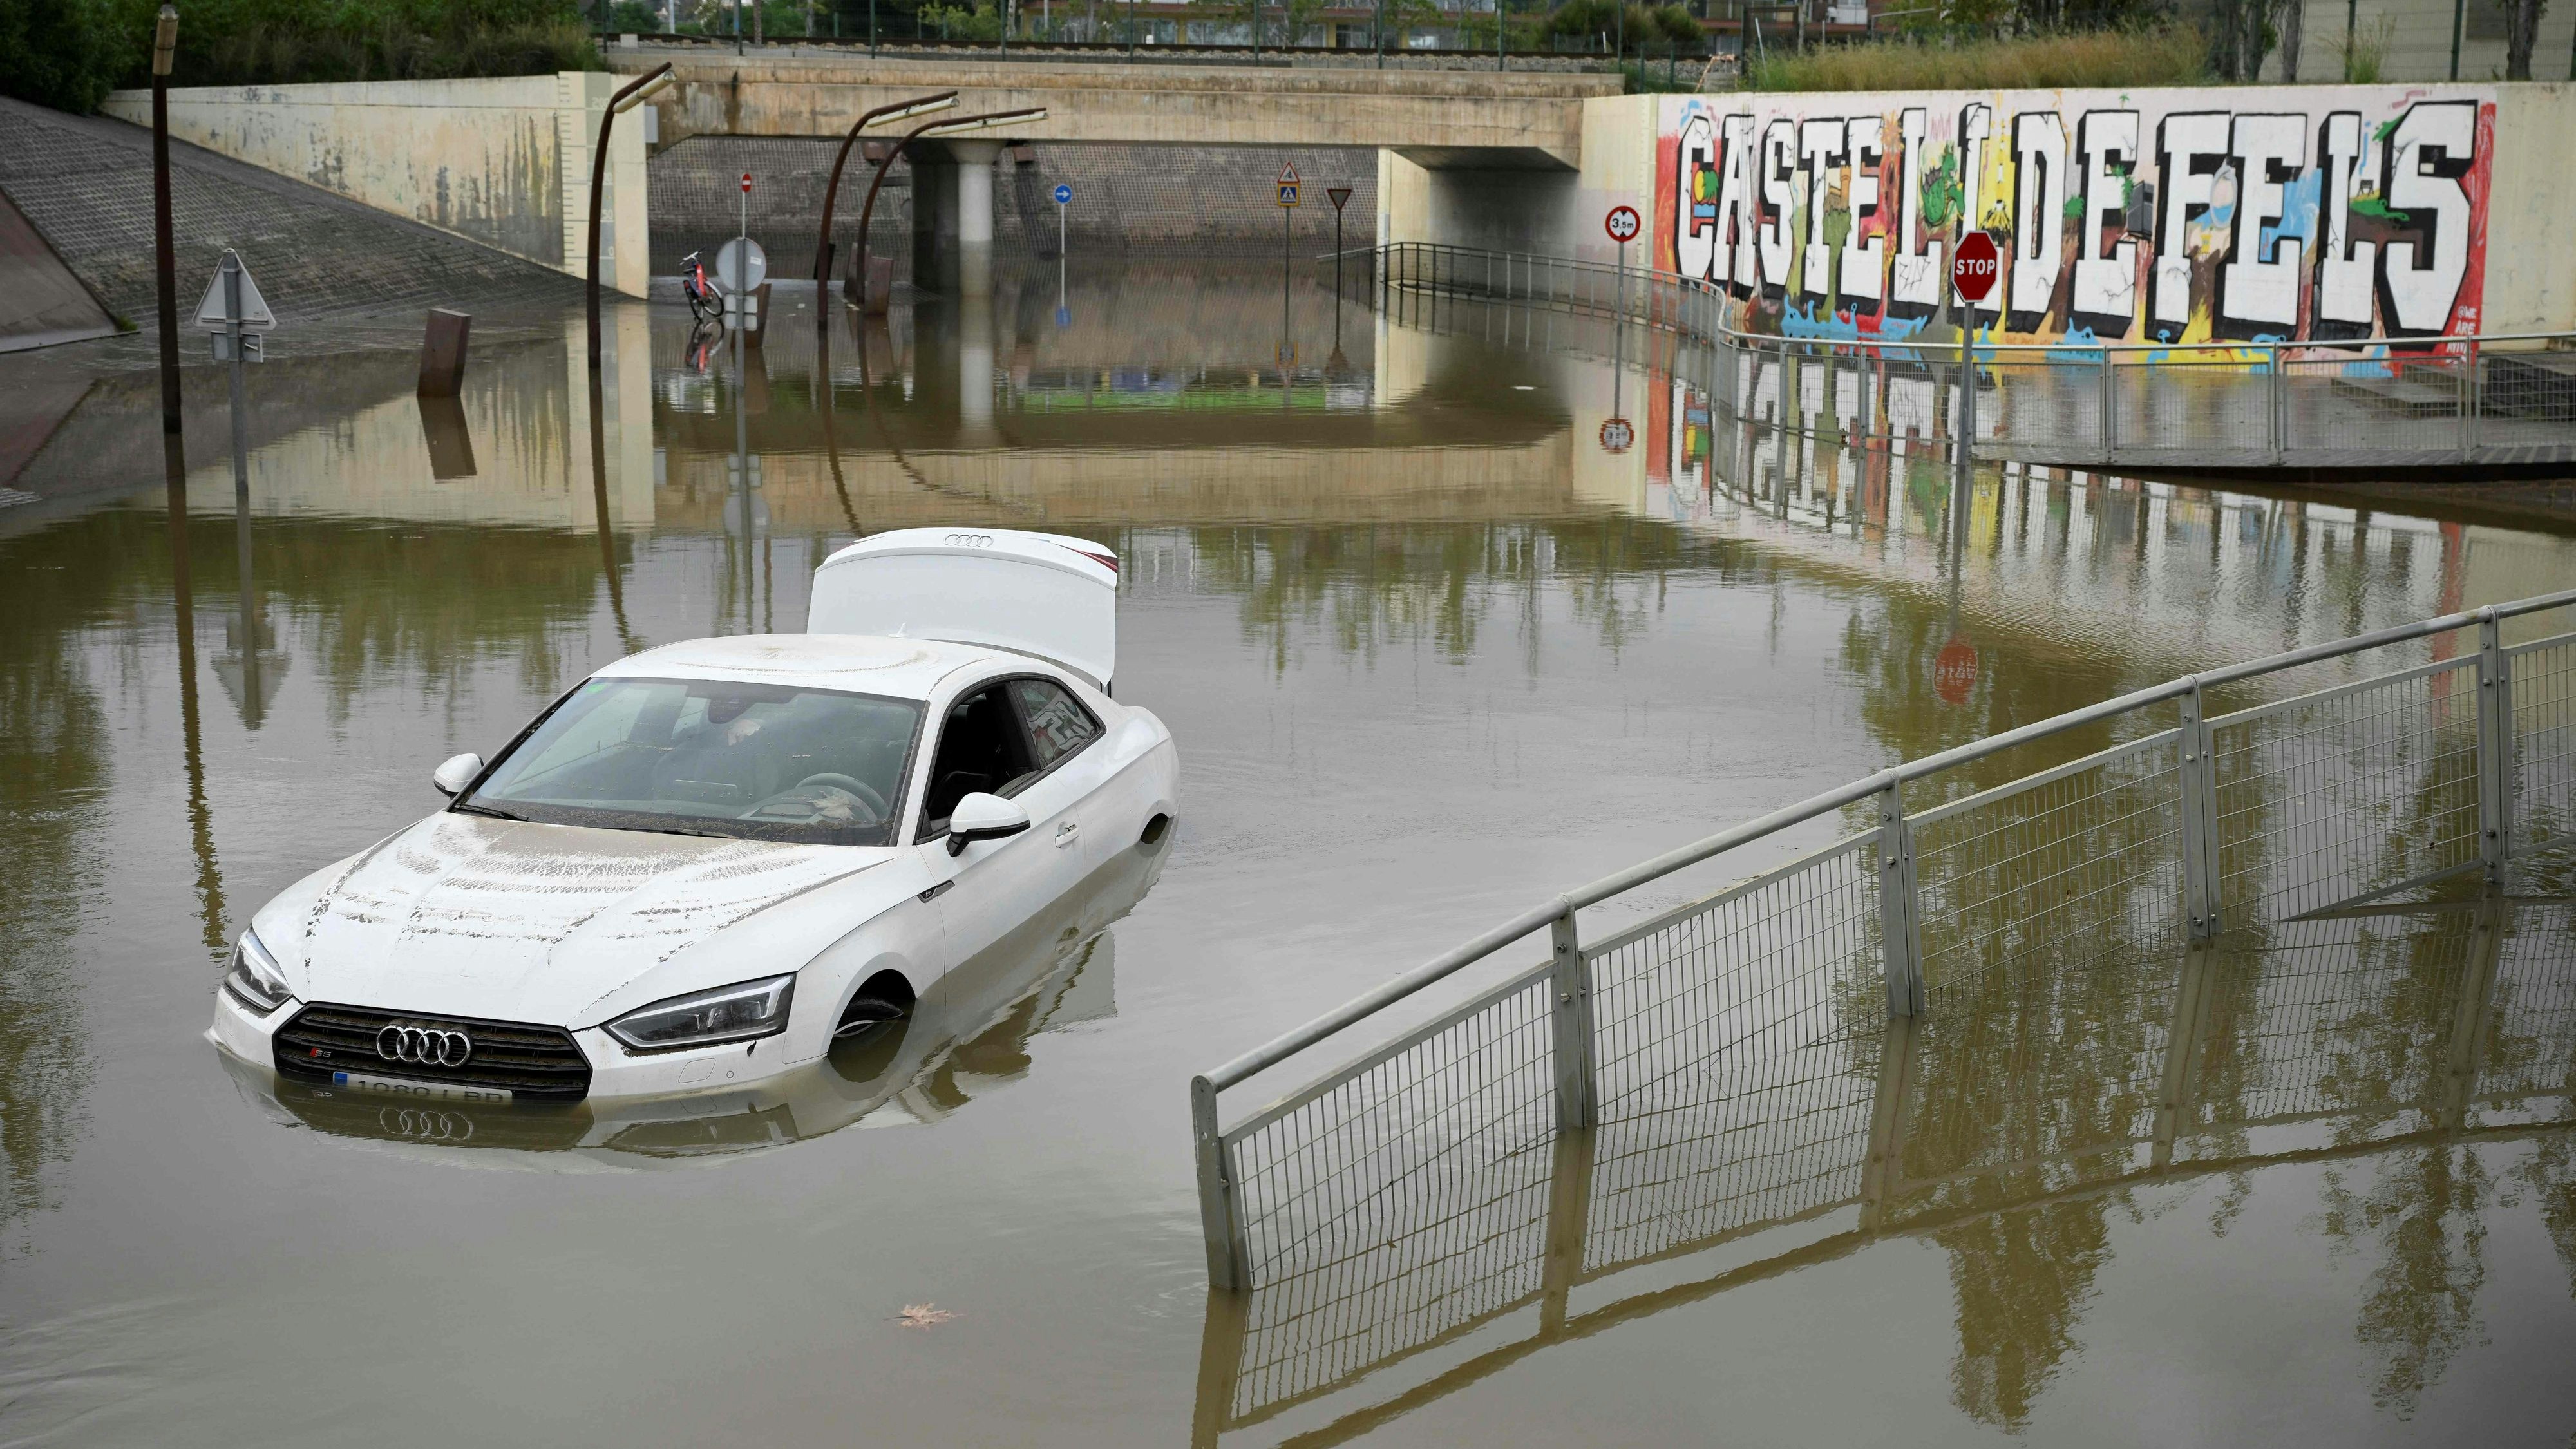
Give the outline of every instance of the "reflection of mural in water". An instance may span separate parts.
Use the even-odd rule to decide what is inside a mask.
[[[1954,1305],[1953,1404],[1973,1420],[2018,1433],[2080,1352],[2082,1323],[2123,1225],[2171,1200],[2159,1186],[2211,1180],[2219,1234],[2253,1195],[2306,1179],[2258,1172],[2272,1161],[2320,1163],[2323,1196],[2302,1227],[2362,1274],[2352,1331],[2377,1366],[2370,1389],[2380,1411],[2404,1419],[2481,1338],[2489,1222],[2528,1194],[2576,1285],[2576,918],[2567,907],[2489,901],[2311,921],[2226,943],[2063,970],[1989,971],[1915,1022],[1853,1024],[1890,1044],[1876,1103],[1864,1117],[1837,1113],[1843,1136],[1801,1145],[1823,1101],[1808,1087],[1748,1095],[1702,1138],[1660,1143],[1667,1164],[1629,1163],[1627,1177],[1727,1184],[1739,1201],[1763,1200],[1762,1182],[1834,1183],[1843,1217],[1796,1193],[1775,1194],[1764,1222],[1707,1217],[1704,1188],[1667,1197],[1707,1235],[1695,1243],[1565,1210],[1597,1168],[1587,1132],[1563,1138],[1525,1231],[1491,1232],[1494,1210],[1487,1183],[1408,1182],[1407,1197],[1460,1203],[1485,1230],[1461,1237],[1439,1222],[1407,1222],[1407,1242],[1451,1245],[1431,1256],[1352,1233],[1332,1269],[1212,1299],[1195,1442],[1352,1389],[1382,1367],[1453,1343],[1480,1324],[1519,1321],[1525,1335],[1430,1372],[1392,1402],[1408,1410],[1467,1387],[1544,1347],[1849,1253],[1892,1233],[1933,1242],[1948,1254]],[[1570,1288],[1769,1228],[1780,1248],[1727,1251],[1715,1276],[1675,1286],[1665,1272],[1631,1296],[1565,1298]],[[1299,1442],[1340,1443],[1383,1423],[1389,1406],[1355,1405]],[[2510,1192],[2492,1164],[2515,1156]]]

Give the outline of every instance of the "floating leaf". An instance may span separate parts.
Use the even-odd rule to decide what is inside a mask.
[[[905,1305],[897,1320],[905,1328],[928,1328],[949,1322],[957,1317],[956,1313],[941,1309],[930,1303]]]

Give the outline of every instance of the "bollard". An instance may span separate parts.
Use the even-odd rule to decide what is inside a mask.
[[[443,308],[429,310],[416,394],[423,397],[454,397],[459,393],[466,362],[471,321],[470,315]]]
[[[771,306],[771,283],[765,281],[752,292],[750,314],[741,321],[745,342],[752,347],[759,347],[764,339]]]

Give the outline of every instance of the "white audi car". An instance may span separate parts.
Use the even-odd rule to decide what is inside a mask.
[[[491,761],[459,754],[434,773],[448,807],[287,889],[252,916],[218,991],[212,1037],[225,1050],[293,1081],[395,1097],[553,1102],[733,1089],[817,1062],[836,1039],[902,1014],[950,968],[1000,940],[1128,848],[1159,843],[1177,811],[1177,751],[1159,718],[1112,699],[1117,559],[1090,540],[1002,530],[901,530],[840,549],[816,571],[806,634],[702,639],[646,651],[600,670],[546,709]]]

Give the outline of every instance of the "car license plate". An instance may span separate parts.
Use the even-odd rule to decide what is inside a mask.
[[[382,1077],[334,1070],[333,1083],[357,1091],[402,1096],[498,1103],[510,1103],[514,1095],[509,1089],[428,1081]]]

